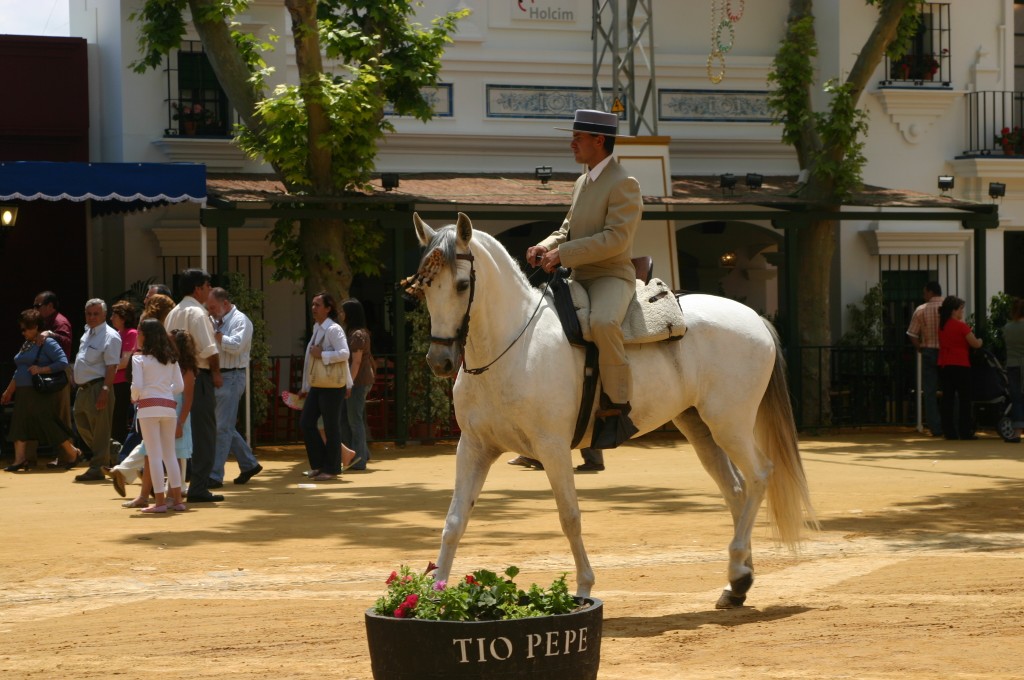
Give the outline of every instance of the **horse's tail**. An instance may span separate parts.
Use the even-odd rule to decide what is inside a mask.
[[[771,379],[757,413],[756,426],[757,438],[764,452],[775,466],[769,478],[767,490],[767,503],[773,529],[778,539],[792,549],[798,548],[802,529],[805,524],[814,528],[820,528],[812,505],[798,446],[798,439],[786,376],[786,366],[779,337],[771,322],[761,317],[773,339],[776,353]]]

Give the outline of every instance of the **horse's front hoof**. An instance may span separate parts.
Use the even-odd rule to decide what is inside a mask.
[[[742,607],[746,598],[746,594],[737,594],[729,589],[724,589],[715,606],[716,609],[729,609]]]

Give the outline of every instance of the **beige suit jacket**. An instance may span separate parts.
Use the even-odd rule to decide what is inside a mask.
[[[634,237],[642,218],[643,202],[638,181],[628,175],[617,160],[613,159],[596,180],[591,182],[586,172],[575,183],[571,207],[561,227],[539,244],[549,249],[557,248],[562,265],[573,269],[573,278],[582,281],[603,277],[615,277],[631,282],[635,280],[635,269],[631,261]]]

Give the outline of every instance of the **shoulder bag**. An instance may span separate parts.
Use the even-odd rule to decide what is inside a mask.
[[[322,358],[310,356],[310,386],[320,388],[343,389],[347,388],[348,370],[348,361],[340,361],[325,365]],[[323,349],[321,342],[320,348]]]
[[[32,383],[35,390],[40,393],[46,394],[58,392],[68,384],[67,373],[63,370],[56,373],[44,374],[36,374],[32,376]],[[40,345],[35,358],[33,365],[38,365],[39,358],[42,350],[42,345]]]

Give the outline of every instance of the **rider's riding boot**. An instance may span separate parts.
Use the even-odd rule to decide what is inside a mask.
[[[602,406],[596,413],[591,448],[598,449],[613,449],[632,438],[638,431],[628,416],[632,406],[628,403],[622,404],[608,403],[602,393]]]

